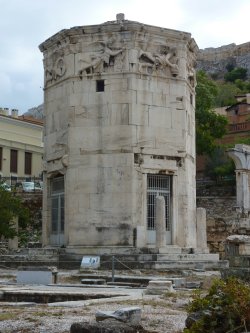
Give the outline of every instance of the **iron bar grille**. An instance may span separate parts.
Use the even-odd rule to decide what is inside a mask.
[[[155,220],[156,208],[155,210],[156,202],[156,196],[158,195],[163,196],[165,200],[166,224],[166,231],[170,231],[171,225],[170,216],[170,208],[171,186],[171,176],[165,175],[160,175],[148,174],[147,179],[147,224],[148,230],[155,230]]]
[[[54,233],[60,233],[64,231],[64,177],[60,177],[52,179],[51,184],[51,203],[52,209],[51,224],[51,231]]]

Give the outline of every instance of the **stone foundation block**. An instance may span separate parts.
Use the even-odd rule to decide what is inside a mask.
[[[146,294],[156,295],[160,295],[165,293],[168,292],[175,292],[175,289],[174,291],[173,286],[172,281],[168,280],[152,280],[151,282],[150,280],[146,290]]]

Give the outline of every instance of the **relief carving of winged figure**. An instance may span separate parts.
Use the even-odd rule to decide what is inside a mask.
[[[86,74],[92,74],[96,72],[99,73],[103,72],[103,70],[105,66],[107,67],[114,64],[113,63],[114,57],[122,53],[124,49],[125,48],[116,49],[112,48],[112,45],[114,41],[113,39],[112,39],[107,42],[96,42],[91,45],[91,48],[95,50],[91,53],[88,53],[84,58],[79,60],[80,65],[80,69],[78,71],[78,75],[82,76],[85,70]]]
[[[160,53],[153,53],[145,51],[141,51],[139,55],[139,60],[141,60],[140,65],[140,71],[142,67],[150,67],[154,70],[157,70],[163,68],[169,67],[172,75],[175,76],[179,73],[178,61],[176,48],[171,48],[167,46],[165,46]]]

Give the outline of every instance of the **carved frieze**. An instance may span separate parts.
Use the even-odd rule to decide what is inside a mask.
[[[190,84],[194,89],[196,85],[196,78],[195,69],[196,63],[194,59],[190,59],[190,57],[187,62],[187,79]]]
[[[79,69],[78,70],[78,74],[81,78],[84,75],[90,75],[96,73],[108,72],[110,69],[114,70],[114,67],[121,67],[123,60],[124,47],[120,48],[114,48],[114,44],[115,40],[112,38],[106,42],[100,41],[102,42],[95,42],[88,45],[87,49],[94,51],[86,53],[81,57],[78,62]]]
[[[175,77],[179,74],[179,59],[177,55],[177,48],[166,45],[149,45],[150,43],[144,40],[144,45],[146,42],[146,47],[141,44],[142,48],[139,46],[131,47],[128,45],[124,48],[125,41],[116,39],[114,36],[105,41],[96,41],[89,44],[84,47],[87,52],[83,52],[78,56],[76,73],[82,78],[83,76],[103,73],[108,72],[120,72],[128,68],[133,72],[138,72],[147,74],[164,75],[171,75]]]
[[[45,71],[45,76],[46,84],[49,83],[55,82],[56,81],[65,75],[66,71],[66,65],[63,57],[59,56],[52,64],[53,65],[48,66]]]
[[[145,51],[141,50],[139,54],[139,60],[138,58],[139,66],[139,71],[142,72],[166,75],[166,71],[168,68],[172,76],[176,76],[179,74],[179,70],[177,52],[176,48],[163,45],[159,47],[159,52],[155,52]]]
[[[120,36],[112,37],[105,41],[96,41],[89,43],[78,43],[77,51],[74,48],[75,60],[75,64],[72,68],[76,75],[81,78],[85,76],[89,76],[94,74],[109,73],[113,73],[129,71],[137,73],[159,76],[171,76],[176,77],[184,73],[180,60],[183,57],[180,50],[172,45],[157,43],[151,40],[145,44],[134,41],[134,45],[130,45]],[[60,52],[56,52],[49,57],[45,65],[45,84],[53,83],[59,80],[65,76],[67,70],[65,58],[65,53]],[[195,82],[194,62],[191,56],[186,66],[187,79],[194,88]]]

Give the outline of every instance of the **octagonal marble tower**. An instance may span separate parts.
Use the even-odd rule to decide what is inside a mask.
[[[43,241],[44,245],[56,245],[88,253],[108,251],[116,253],[120,251],[139,248],[197,247],[196,226],[195,161],[195,75],[194,66],[198,47],[189,33],[162,28],[125,20],[123,14],[118,14],[116,20],[97,25],[76,27],[60,31],[40,45],[44,58],[45,87],[44,91],[45,125],[44,140],[45,144],[44,165],[44,174]]]

